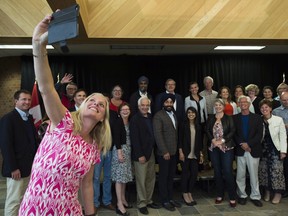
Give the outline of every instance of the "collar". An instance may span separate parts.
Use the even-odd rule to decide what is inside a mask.
[[[22,110],[16,107],[15,108],[20,115],[23,120],[26,121],[28,120],[29,114],[29,113]]]

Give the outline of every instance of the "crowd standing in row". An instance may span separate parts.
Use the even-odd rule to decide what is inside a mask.
[[[122,100],[123,90],[120,85],[114,85],[110,98],[101,93],[94,93],[88,96],[85,90],[79,88],[72,82],[73,76],[67,73],[55,87],[48,61],[46,48],[47,40],[47,31],[51,16],[46,16],[36,27],[33,34],[33,53],[35,74],[48,118],[46,132],[40,144],[31,117],[28,113],[31,103],[31,93],[25,90],[20,90],[15,93],[15,109],[1,118],[0,125],[1,140],[0,145],[4,161],[2,171],[3,176],[7,177],[7,198],[5,204],[5,215],[82,215],[82,208],[86,216],[96,215],[100,204],[100,179],[103,172],[102,203],[104,207],[114,211],[119,215],[129,215],[128,209],[133,206],[126,199],[126,184],[135,178],[137,194],[137,207],[142,214],[149,215],[149,208],[164,208],[171,212],[181,207],[181,203],[173,198],[173,181],[178,161],[182,166],[181,181],[181,188],[184,203],[189,206],[197,205],[197,201],[192,196],[200,164],[204,162],[204,168],[213,167],[217,191],[215,204],[220,204],[223,200],[227,189],[229,200],[229,205],[234,208],[238,204],[245,205],[247,201],[246,178],[246,169],[249,173],[251,192],[249,196],[252,203],[257,207],[262,207],[260,187],[264,189],[263,200],[278,204],[287,191],[288,171],[286,154],[287,148],[288,114],[288,85],[284,83],[280,84],[277,89],[278,98],[273,100],[273,89],[269,85],[263,88],[263,100],[259,95],[259,87],[253,83],[244,88],[238,84],[232,96],[229,86],[222,86],[217,93],[213,88],[213,79],[208,76],[204,78],[205,89],[199,93],[198,82],[190,82],[189,87],[190,95],[183,100],[182,96],[175,93],[176,83],[173,79],[166,79],[165,91],[157,95],[155,101],[148,92],[149,79],[142,75],[138,80],[138,90],[132,94],[128,103]],[[159,164],[158,180],[159,204],[152,200],[156,180],[155,163]],[[117,200],[116,207],[112,205],[111,181],[115,182],[115,188]],[[234,176],[233,163],[235,159],[237,165],[236,180]],[[65,87],[65,91],[59,91]]]

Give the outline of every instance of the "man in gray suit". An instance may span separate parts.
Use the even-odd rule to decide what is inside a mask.
[[[155,139],[157,146],[157,157],[159,165],[159,179],[158,183],[159,189],[160,200],[164,208],[170,211],[175,211],[175,207],[180,208],[181,204],[173,199],[173,178],[175,173],[176,165],[176,156],[178,135],[177,126],[177,120],[176,116],[173,111],[173,104],[175,101],[175,95],[171,94],[164,94],[161,99],[161,102],[163,109],[156,113],[153,119],[153,127]]]

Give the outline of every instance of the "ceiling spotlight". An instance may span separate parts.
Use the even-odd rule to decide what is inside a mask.
[[[215,50],[260,50],[266,47],[264,46],[218,46],[213,49]]]
[[[0,45],[0,49],[31,49],[33,48],[32,45]],[[55,48],[51,45],[47,45],[46,48],[47,49],[53,49]]]

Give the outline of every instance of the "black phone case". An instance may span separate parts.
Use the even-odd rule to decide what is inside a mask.
[[[49,25],[48,30],[48,44],[53,44],[58,42],[62,42],[68,39],[74,38],[78,36],[79,32],[78,22],[79,12],[79,5],[77,4],[59,11],[52,14],[53,18]]]

